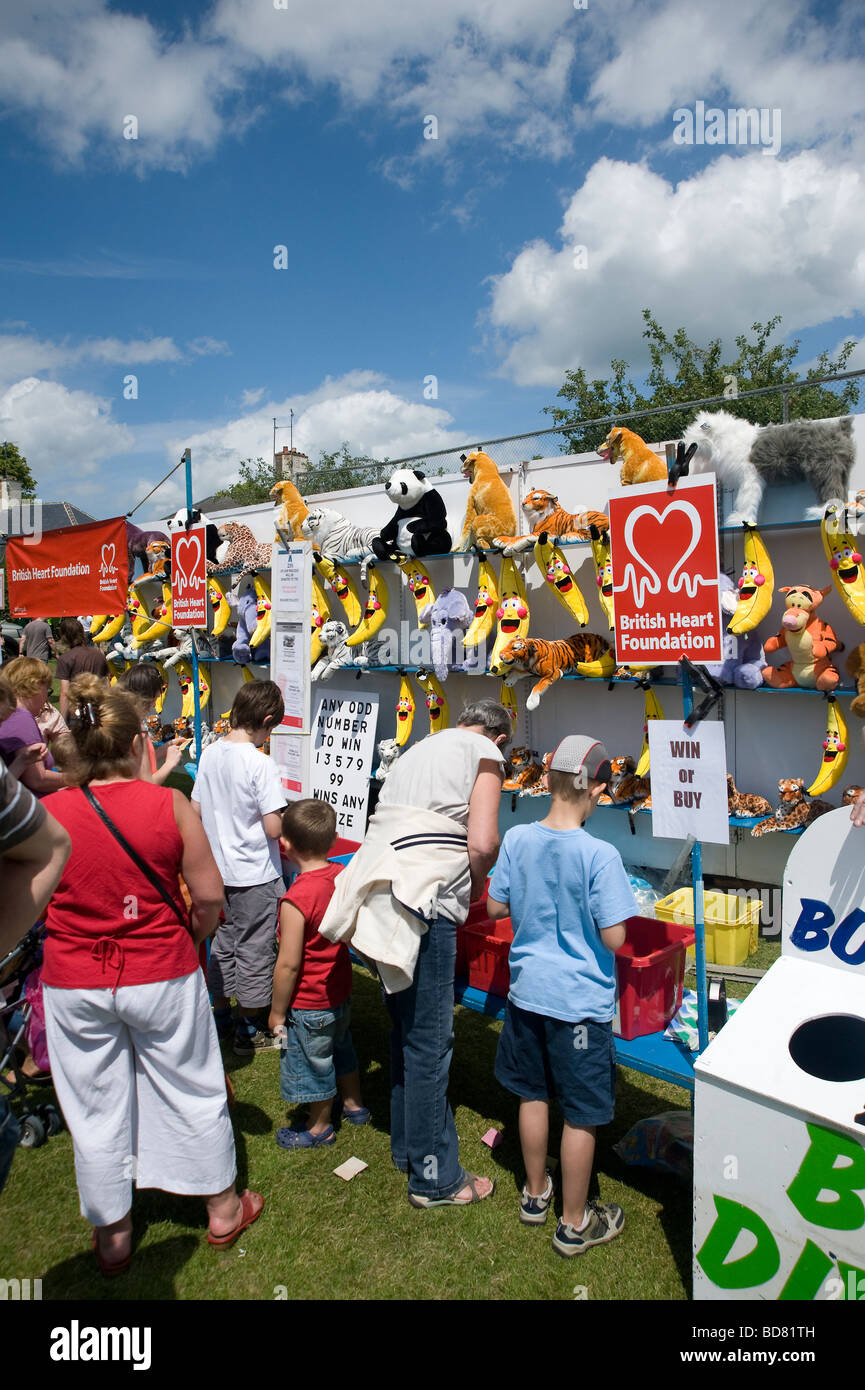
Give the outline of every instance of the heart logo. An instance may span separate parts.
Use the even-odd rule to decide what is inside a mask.
[[[640,576],[630,559],[625,567],[622,583],[615,586],[615,592],[622,592],[631,588],[636,606],[641,609],[644,605],[646,592],[656,595],[661,591],[661,579],[636,546],[633,537],[637,522],[644,516],[649,516],[661,526],[674,512],[682,512],[690,522],[691,531],[687,546],[672,568],[666,582],[667,592],[678,593],[683,587],[690,599],[694,597],[699,585],[710,586],[718,582],[714,579],[682,572],[686,563],[698,544],[702,533],[702,522],[699,512],[691,503],[678,498],[660,513],[650,505],[637,506],[628,516],[624,530],[624,540],[628,552],[645,572]]]
[[[107,574],[115,572],[114,560],[115,556],[115,544],[111,543],[102,545],[102,559],[101,570],[103,574]]]
[[[195,571],[202,555],[200,538],[197,534],[178,538],[175,543],[174,565],[175,591],[178,598],[183,596],[184,588],[188,591],[196,591],[201,581],[200,576]],[[182,551],[186,558],[186,568],[182,558]]]

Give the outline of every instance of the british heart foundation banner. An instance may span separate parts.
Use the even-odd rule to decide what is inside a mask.
[[[6,559],[10,612],[13,617],[41,618],[100,614],[117,615],[125,609],[128,583],[128,557],[125,519],[121,517],[45,532],[38,545],[11,538],[7,544]]]
[[[613,577],[616,656],[620,663],[631,665],[670,665],[685,656],[697,663],[717,663],[723,661],[719,584],[718,545],[714,475],[681,480],[673,491],[662,483],[632,486],[609,499],[611,558]]]

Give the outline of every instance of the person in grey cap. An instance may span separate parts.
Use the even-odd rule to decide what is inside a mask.
[[[639,912],[618,850],[583,830],[611,775],[610,760],[602,742],[576,734],[561,741],[549,760],[547,779],[552,805],[544,821],[507,830],[490,885],[488,907],[491,918],[511,917],[514,937],[510,952],[510,986],[505,1021],[496,1056],[495,1073],[502,1085],[520,1098],[519,1131],[527,1178],[520,1201],[520,1220],[526,1224],[544,1224],[553,1195],[553,1183],[545,1163],[549,1132],[549,1098],[555,1094],[564,1116],[561,1152],[563,1214],[551,1243],[558,1254],[569,1258],[616,1237],[625,1223],[622,1207],[588,1199],[597,1125],[610,1123],[614,1115],[615,1055],[612,1027],[615,1005],[615,951],[625,942],[625,921]]]

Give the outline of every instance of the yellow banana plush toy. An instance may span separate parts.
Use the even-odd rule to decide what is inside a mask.
[[[831,504],[826,509],[821,524],[821,536],[826,557],[829,563],[835,588],[851,613],[860,624],[865,624],[865,563],[856,540],[852,533],[841,529],[846,509]]]
[[[114,685],[117,681],[120,675],[131,667],[132,663],[117,655],[112,655],[106,654],[106,660],[110,673],[109,685]]]
[[[170,636],[172,629],[172,597],[170,584],[162,583],[162,601],[155,604],[151,611],[153,621],[141,631],[133,637],[131,645],[133,649]]]
[[[415,712],[415,701],[410,683],[405,675],[401,672],[399,691],[396,709],[396,733],[395,740],[398,746],[402,747],[406,745],[411,735]]]
[[[321,629],[330,616],[330,610],[326,593],[314,573],[312,579],[311,648],[311,663],[313,667],[324,653],[325,648],[320,635]]]
[[[377,566],[370,563],[368,571],[369,581],[369,591],[362,621],[358,629],[347,638],[346,645],[352,647],[359,645],[372,639],[386,621],[389,607],[389,593],[385,582]]]
[[[271,617],[272,611],[270,586],[261,573],[256,572],[253,577],[257,601],[257,624],[249,640],[249,646],[253,649],[259,646],[271,636]]]
[[[510,716],[512,728],[512,732],[516,733],[516,724],[518,711],[515,690],[512,686],[507,685],[505,680],[502,680],[500,689],[499,700],[502,705],[506,708]]]
[[[211,634],[212,638],[219,638],[224,632],[228,624],[230,615],[230,608],[227,583],[217,576],[209,575],[207,581],[208,593],[214,612],[214,624]]]
[[[490,674],[498,674],[498,658],[503,648],[515,637],[527,637],[530,618],[528,601],[522,577],[512,557],[503,557],[500,580],[501,598],[496,614],[498,629],[496,640],[489,661]]]
[[[615,657],[611,649],[607,647],[600,657],[589,661],[577,662],[574,669],[580,676],[592,678],[609,678],[614,674],[616,667]],[[579,634],[574,634],[575,638],[579,638]]]
[[[614,607],[613,580],[609,534],[598,532],[594,534],[596,528],[592,528],[591,547],[595,568],[599,599],[603,612],[607,619],[610,631],[614,629]]]
[[[416,674],[416,678],[424,693],[429,716],[431,734],[449,727],[449,705],[442,686],[434,674],[420,667]]]
[[[418,623],[419,628],[423,628],[428,625],[421,621],[421,613],[427,605],[435,603],[435,596],[429,574],[417,559],[413,557],[406,557],[397,563],[407,578],[409,588],[415,601]]]
[[[826,734],[823,745],[824,752],[820,770],[816,779],[807,790],[808,796],[821,796],[837,784],[845,769],[849,755],[848,730],[837,700],[832,696],[827,696],[828,704]]]
[[[181,717],[186,718],[194,716],[194,686],[192,665],[182,658],[175,665],[182,697]],[[209,701],[210,697],[210,683],[204,666],[199,666],[199,685],[200,707],[203,712]]]
[[[648,774],[650,766],[650,757],[648,737],[648,722],[653,719],[664,719],[664,712],[656,695],[650,687],[646,686],[644,690],[645,718],[643,729],[643,742],[639,759],[636,766],[634,776],[643,777]]]
[[[561,549],[546,537],[546,533],[542,533],[543,540],[539,539],[534,546],[534,555],[536,563],[550,589],[565,609],[583,626],[588,622],[588,610],[583,596]]]
[[[126,609],[118,615],[95,618],[91,624],[91,633],[94,643],[103,643],[111,640],[121,633],[126,617]],[[94,628],[95,623],[99,622],[100,626]]]
[[[499,600],[499,585],[495,570],[491,562],[484,557],[479,560],[478,588],[475,606],[475,616],[463,639],[464,648],[475,648],[488,638],[494,627]]]
[[[738,635],[752,631],[767,615],[772,605],[774,589],[774,572],[768,552],[757,529],[746,524],[745,528],[743,573],[738,582],[739,595],[738,604],[726,628],[731,634]],[[865,622],[865,614],[860,620]]]
[[[321,577],[332,589],[344,609],[349,626],[356,627],[362,620],[362,607],[356,585],[347,570],[332,559],[315,552],[314,557],[315,567]]]

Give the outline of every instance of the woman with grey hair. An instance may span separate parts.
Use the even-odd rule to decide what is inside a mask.
[[[446,1091],[453,1048],[453,991],[457,926],[465,921],[470,901],[480,897],[499,849],[498,819],[505,760],[501,750],[513,734],[510,714],[502,704],[478,700],[464,709],[455,728],[431,735],[402,754],[386,780],[363,844],[339,879],[320,932],[331,940],[354,940],[355,950],[378,967],[391,1020],[391,1148],[394,1164],[408,1176],[408,1201],[414,1206],[467,1205],[491,1195],[495,1182],[466,1173],[460,1164],[458,1138]]]

